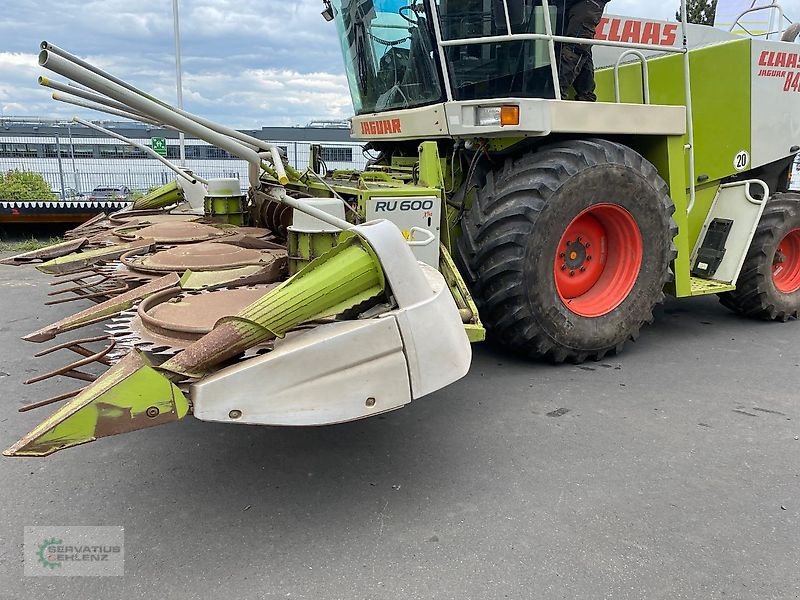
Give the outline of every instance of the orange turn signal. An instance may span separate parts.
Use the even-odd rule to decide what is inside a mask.
[[[520,107],[517,105],[505,105],[501,107],[500,114],[500,122],[501,126],[512,126],[520,124]]]

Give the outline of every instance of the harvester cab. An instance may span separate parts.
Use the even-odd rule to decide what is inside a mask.
[[[322,15],[337,26],[355,112],[351,132],[373,154],[365,170],[330,170],[322,147],[314,149],[307,169],[295,170],[272,144],[173,107],[50,43],[43,42],[40,65],[83,86],[77,88],[41,78],[39,83],[62,92],[56,99],[183,131],[248,162],[248,192],[231,182],[178,173],[186,183],[168,185],[129,210],[94,219],[70,232],[63,244],[4,260],[11,265],[31,264],[56,277],[55,302],[86,300],[97,303],[25,337],[39,343],[103,322],[104,333],[63,342],[38,354],[74,351],[80,359],[30,381],[66,376],[88,385],[21,409],[64,403],[56,412],[7,450],[6,455],[44,455],[97,438],[174,421],[190,414],[201,420],[272,425],[322,425],[362,418],[402,407],[465,376],[471,361],[470,344],[487,336],[521,355],[555,362],[599,360],[638,336],[667,292],[679,298],[717,293],[725,306],[748,317],[784,321],[797,317],[800,306],[800,196],[788,190],[789,172],[800,145],[800,60],[790,27],[754,39],[685,22],[673,23],[608,15],[591,41],[561,36],[560,2],[328,0]],[[594,44],[598,103],[575,102],[560,96],[556,59],[563,44]]]

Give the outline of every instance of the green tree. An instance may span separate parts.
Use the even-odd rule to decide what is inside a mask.
[[[690,23],[713,26],[717,4],[717,0],[687,0],[687,16]],[[680,21],[681,17],[680,6],[676,14],[676,19]]]
[[[0,173],[0,200],[55,200],[56,196],[52,192],[49,185],[39,173],[27,171],[11,170],[5,173]]]

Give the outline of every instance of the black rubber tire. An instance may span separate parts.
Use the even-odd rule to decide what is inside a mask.
[[[473,293],[490,338],[517,353],[533,358],[545,358],[555,362],[599,360],[609,353],[618,352],[626,341],[637,337],[642,326],[653,321],[653,308],[664,299],[663,288],[673,275],[670,266],[676,254],[673,241],[678,229],[671,217],[675,209],[666,184],[653,165],[635,151],[623,145],[600,139],[565,141],[506,161],[503,167],[487,174],[484,186],[476,192],[472,207],[464,216],[456,253],[459,267]],[[590,318],[577,315],[566,307],[557,293],[554,272],[555,256],[560,238],[571,221],[585,209],[596,204],[614,204],[624,207],[635,219],[643,239],[643,263],[631,293],[617,308],[602,317]]]
[[[735,291],[720,294],[720,301],[724,306],[737,313],[751,318],[785,322],[798,316],[800,309],[800,290],[789,294],[780,292],[775,286],[773,278],[773,265],[777,248],[781,240],[791,231],[800,227],[800,194],[794,191],[774,194],[768,201],[745,260]]]

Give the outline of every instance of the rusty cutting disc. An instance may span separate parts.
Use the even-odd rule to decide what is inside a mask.
[[[154,239],[156,243],[167,244],[201,242],[225,236],[226,232],[214,227],[200,223],[193,222],[169,221],[146,226],[142,228],[135,226],[124,226],[116,228],[112,231],[120,238],[127,241],[132,241],[140,239]]]
[[[249,249],[227,244],[222,244],[211,242],[176,246],[153,254],[136,256],[126,255],[122,257],[122,262],[130,268],[138,271],[159,273],[172,272],[183,272],[190,269],[195,272],[224,270],[249,265],[266,265],[279,259],[286,254],[282,251]]]
[[[154,295],[142,301],[135,312],[118,319],[108,328],[111,334],[126,346],[167,355],[176,353],[212,330],[215,324],[224,317],[235,315],[279,284],[271,284],[261,286],[230,288],[199,292],[183,292],[179,290],[168,290]]]

